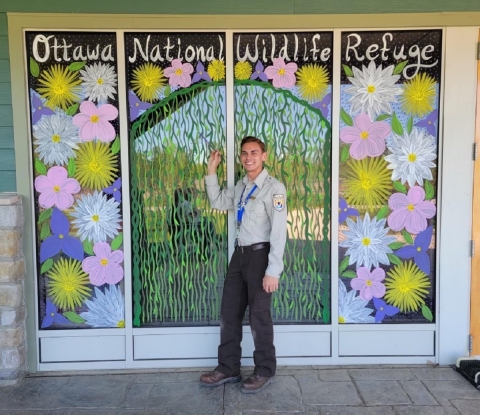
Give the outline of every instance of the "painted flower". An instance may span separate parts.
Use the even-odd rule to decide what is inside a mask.
[[[70,105],[80,100],[79,94],[81,89],[79,85],[81,81],[78,77],[78,73],[74,71],[69,71],[67,67],[63,67],[60,65],[52,65],[50,68],[42,73],[38,81],[40,85],[37,89],[41,96],[46,99],[46,105],[52,109],[59,108],[66,111]]]
[[[348,293],[343,282],[339,279],[338,284],[339,282],[339,309],[338,320],[340,324],[351,323],[372,323],[375,321],[374,317],[370,315],[374,310],[366,307],[368,301],[362,299],[361,297],[355,296],[356,291],[351,289]]]
[[[84,252],[82,243],[76,238],[69,235],[70,228],[70,224],[66,215],[56,208],[53,208],[50,224],[52,235],[48,236],[41,244],[40,249],[40,262],[42,263],[46,260],[56,255],[61,252],[70,257],[82,261],[84,258]]]
[[[352,66],[354,77],[347,77],[353,86],[345,89],[345,93],[353,96],[348,100],[351,102],[350,113],[353,114],[359,112],[368,114],[373,121],[378,114],[385,113],[392,113],[391,103],[397,102],[396,96],[402,94],[404,90],[395,84],[399,79],[401,75],[393,75],[394,66],[390,65],[383,70],[380,64],[377,68],[373,59],[367,67],[362,64],[362,70]]]
[[[137,68],[133,70],[133,74],[131,83],[133,91],[137,94],[141,101],[153,102],[154,100],[158,99],[158,96],[164,87],[166,82],[163,69],[149,62],[141,65]]]
[[[80,113],[75,115],[73,118],[73,122],[79,129],[79,136],[82,141],[91,141],[96,138],[104,142],[110,142],[115,138],[116,134],[114,127],[108,122],[115,119],[118,117],[118,110],[112,104],[104,104],[97,107],[92,101],[84,101],[80,106]]]
[[[58,313],[57,308],[51,301],[47,299],[46,302],[46,307],[45,316],[42,321],[41,328],[42,329],[49,327],[54,323],[61,324],[70,324],[70,321],[65,317],[62,314]]]
[[[62,115],[52,115],[47,117],[43,117],[38,124],[34,126],[34,135],[35,139],[34,144],[36,146],[35,151],[40,159],[46,164],[51,164],[64,165],[68,163],[68,159],[75,156],[74,150],[78,148],[77,142],[79,144],[78,130],[73,123],[71,117]]]
[[[272,79],[273,86],[277,88],[290,88],[294,86],[296,81],[295,73],[298,68],[297,64],[292,62],[285,64],[284,59],[278,58],[273,60],[273,65],[269,66],[265,69],[265,73],[268,79]]]
[[[399,137],[393,134],[392,139],[392,145],[387,148],[393,153],[385,157],[385,160],[389,162],[388,168],[393,170],[392,175],[392,181],[399,180],[403,184],[407,182],[411,188],[417,183],[422,187],[424,179],[431,180],[433,178],[431,170],[436,165],[432,161],[436,159],[436,147],[429,136],[424,134],[424,131],[414,128],[410,134],[405,133],[403,137]]]
[[[195,69],[196,71],[192,79],[192,83],[195,83],[201,80],[203,80],[211,82],[212,80],[209,74],[205,69],[203,63],[200,61],[198,61],[196,66]]]
[[[215,60],[211,61],[208,67],[208,73],[214,82],[215,81],[219,81],[225,79],[225,71],[226,69],[225,64],[223,60],[213,59]]]
[[[322,113],[323,117],[326,119],[328,119],[330,111],[331,101],[332,96],[329,92],[321,101],[316,103],[312,104],[312,107],[319,109]]]
[[[434,79],[425,73],[419,74],[404,83],[404,91],[401,100],[403,110],[408,114],[418,117],[422,117],[432,111],[435,101],[436,95],[436,84]]]
[[[371,271],[367,268],[363,267],[359,267],[357,271],[357,277],[351,280],[350,284],[353,289],[360,291],[359,296],[363,299],[369,301],[374,297],[380,298],[384,296],[385,292],[385,287],[382,282],[385,278],[385,271],[381,268],[376,268]]]
[[[120,264],[123,262],[124,256],[123,252],[120,250],[115,250],[112,252],[110,245],[105,242],[98,242],[93,248],[95,255],[85,258],[82,263],[82,269],[89,274],[90,281],[93,285],[100,286],[106,283],[111,284],[115,284],[123,279],[123,269]]]
[[[194,70],[192,65],[190,63],[186,63],[182,64],[181,60],[177,59],[173,59],[171,63],[171,67],[165,69],[164,73],[167,78],[169,78],[169,85],[174,86],[187,87],[191,85],[192,81],[190,74],[192,74]]]
[[[88,240],[94,243],[102,242],[107,240],[107,238],[113,238],[118,234],[118,230],[121,229],[121,217],[119,209],[119,204],[113,199],[107,199],[108,196],[96,191],[92,194],[85,194],[77,203],[71,215],[76,219],[72,222],[78,230],[79,236],[82,241]]]
[[[73,205],[74,201],[73,193],[74,194],[78,193],[81,189],[78,181],[72,178],[68,178],[67,170],[63,167],[59,166],[54,166],[49,169],[46,176],[42,174],[35,179],[35,189],[40,193],[39,200],[40,207],[49,208],[56,205],[58,209],[63,210],[67,209]]]
[[[121,203],[121,192],[120,190],[122,186],[122,180],[123,179],[119,178],[114,181],[112,185],[107,187],[103,189],[103,192],[110,195],[113,195],[114,199],[119,203]]]
[[[129,98],[130,117],[130,121],[134,121],[140,114],[140,111],[144,111],[152,107],[152,103],[144,102],[140,101],[133,90],[129,90],[128,98]]]
[[[436,137],[436,125],[435,125],[438,121],[438,110],[434,110],[425,118],[415,123],[414,125],[418,127],[425,128],[430,135],[434,137]]]
[[[117,165],[118,161],[118,154],[112,154],[109,144],[96,141],[83,144],[76,152],[76,164],[75,177],[79,182],[81,186],[97,190],[103,189],[111,184],[117,174],[118,169]]]
[[[92,101],[102,102],[106,102],[109,98],[113,100],[116,93],[117,81],[117,75],[114,68],[111,65],[102,63],[95,63],[89,65],[79,71],[81,75],[80,78],[83,82],[84,93],[86,98]]]
[[[358,114],[354,120],[354,126],[343,127],[340,132],[340,138],[344,143],[351,144],[349,152],[353,159],[360,160],[368,156],[373,157],[380,156],[385,150],[385,139],[391,132],[389,124],[383,121],[376,122],[372,122],[367,114]]]
[[[243,61],[241,62],[237,62],[235,65],[234,69],[234,73],[235,79],[240,80],[249,80],[252,75],[252,65],[247,61]]]
[[[387,302],[398,308],[403,312],[412,312],[417,311],[422,304],[429,293],[429,289],[431,285],[430,281],[426,274],[419,269],[411,260],[397,265],[389,271],[385,283],[387,291],[384,298]]]
[[[254,80],[259,79],[259,80],[264,82],[268,82],[268,79],[266,73],[265,75],[264,67],[261,61],[258,61],[255,67],[255,70],[250,77],[250,80]]]
[[[347,203],[344,198],[340,198],[339,203],[339,223],[343,223],[349,215],[350,216],[359,216],[359,214],[358,210],[353,208],[349,208]]]
[[[48,278],[46,283],[47,287],[47,295],[50,296],[58,307],[64,310],[73,310],[77,307],[81,306],[84,301],[90,296],[91,288],[88,286],[89,282],[88,275],[82,271],[80,262],[72,259],[59,258],[48,273]]]
[[[32,98],[31,102],[32,108],[32,125],[34,125],[41,119],[43,115],[48,116],[55,114],[55,112],[50,108],[44,105],[43,101],[42,100],[39,96],[34,93],[32,93]]]
[[[389,265],[390,261],[387,254],[394,252],[387,246],[396,240],[396,237],[387,235],[389,228],[385,228],[386,219],[377,220],[377,218],[370,219],[369,213],[366,213],[364,219],[359,217],[356,223],[349,218],[346,219],[347,225],[349,229],[344,231],[346,238],[338,245],[348,248],[345,255],[350,255],[349,261],[349,265],[356,263],[357,271],[362,265],[369,269],[373,266],[378,267],[380,263],[385,265]]]
[[[123,328],[125,327],[124,314],[124,299],[120,286],[110,285],[105,288],[103,293],[99,288],[94,287],[95,295],[95,299],[84,301],[89,311],[80,313],[81,317],[87,321],[85,322],[93,327],[110,327]]]
[[[409,259],[413,258],[414,262],[418,267],[422,271],[428,276],[430,273],[430,259],[427,253],[430,245],[433,231],[433,227],[429,226],[422,232],[418,234],[414,240],[414,245],[407,245],[402,247],[394,252],[397,256],[403,259]]]
[[[375,320],[376,323],[382,322],[386,315],[390,317],[398,313],[400,310],[396,307],[387,304],[381,299],[373,297],[373,303],[376,309]]]
[[[436,207],[431,201],[425,201],[425,193],[424,189],[418,186],[411,187],[406,195],[402,193],[394,193],[389,199],[388,204],[392,212],[388,218],[388,224],[391,229],[398,232],[404,228],[409,232],[413,234],[417,234],[423,231],[427,228],[427,220],[433,217],[436,212]]]
[[[299,69],[297,74],[298,80],[298,87],[300,95],[303,99],[311,103],[315,102],[322,99],[326,93],[328,88],[329,80],[328,72],[325,66],[320,66],[316,64],[306,64]]]

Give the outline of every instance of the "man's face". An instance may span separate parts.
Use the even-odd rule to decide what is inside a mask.
[[[263,152],[259,144],[254,142],[248,142],[243,145],[240,157],[243,166],[246,172],[252,174],[258,174],[262,171],[263,167],[263,161],[265,161],[267,157],[267,153]]]

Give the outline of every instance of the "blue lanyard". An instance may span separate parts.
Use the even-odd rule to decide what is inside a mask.
[[[238,204],[237,211],[237,227],[239,227],[242,221],[243,216],[245,209],[245,207],[251,197],[253,193],[257,188],[257,187],[256,183],[255,186],[251,189],[246,198],[244,202],[242,202],[243,195],[245,191],[246,187],[246,185],[243,190]]]

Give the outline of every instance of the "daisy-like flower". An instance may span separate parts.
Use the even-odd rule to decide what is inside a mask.
[[[146,63],[133,70],[133,79],[131,83],[133,91],[137,94],[141,101],[152,102],[158,98],[158,96],[165,85],[165,77],[162,68],[151,63]]]
[[[39,79],[39,83],[42,85],[37,88],[42,97],[46,99],[46,105],[52,109],[59,108],[66,111],[69,106],[75,102],[80,100],[79,95],[81,89],[79,85],[81,81],[78,77],[77,72],[70,72],[67,67],[63,67],[60,65],[52,65],[49,69],[42,73]]]
[[[100,286],[106,283],[111,284],[115,284],[123,279],[123,269],[120,264],[123,262],[124,256],[123,252],[120,250],[115,250],[112,252],[110,245],[105,242],[98,242],[93,248],[95,255],[85,258],[82,263],[82,268],[90,277],[90,281],[93,285]]]
[[[58,209],[63,210],[67,209],[73,205],[74,201],[73,195],[79,192],[81,188],[77,180],[73,178],[68,178],[67,170],[63,167],[59,166],[53,166],[48,170],[47,175],[40,175],[35,180],[35,189],[40,193],[39,200],[40,206],[44,208],[50,208],[55,205]]]
[[[244,61],[242,62],[238,62],[235,64],[234,71],[235,79],[240,80],[245,80],[249,79],[252,74],[252,66],[248,61]]]
[[[301,67],[297,73],[298,79],[298,85],[300,96],[304,99],[311,103],[321,100],[326,93],[327,92],[329,79],[328,72],[325,66],[320,66],[316,64],[308,64]]]
[[[75,156],[74,149],[78,149],[79,140],[77,127],[73,123],[71,117],[62,115],[51,115],[42,118],[34,127],[34,136],[36,139],[34,142],[36,152],[41,160],[46,164],[64,165],[68,163],[68,159]]]
[[[401,98],[402,107],[406,113],[420,118],[426,115],[433,110],[436,96],[436,84],[434,79],[425,73],[418,74],[404,84],[404,92]]]
[[[383,297],[385,293],[385,287],[382,282],[385,278],[385,271],[381,268],[376,268],[371,271],[364,267],[360,267],[357,271],[357,278],[352,279],[350,283],[352,288],[360,291],[359,296],[363,299],[369,301],[374,297],[379,298]]]
[[[351,157],[357,160],[360,160],[368,156],[373,157],[380,156],[384,152],[386,147],[385,143],[385,139],[391,132],[389,124],[383,121],[376,122],[372,122],[367,114],[358,114],[354,120],[354,126],[343,127],[340,132],[340,140],[351,145],[349,150]]]
[[[78,201],[71,216],[75,218],[72,222],[77,229],[81,241],[87,240],[91,242],[96,243],[105,241],[109,238],[113,239],[121,228],[121,217],[119,207],[119,203],[112,199],[107,199],[106,195],[96,191],[92,194],[86,194]]]
[[[104,293],[99,288],[95,287],[95,299],[84,301],[89,311],[80,313],[80,315],[87,323],[93,327],[106,327],[123,328],[125,327],[124,314],[124,298],[119,286],[111,285],[105,287]]]
[[[394,134],[392,136],[392,145],[386,147],[393,153],[384,158],[390,163],[387,167],[393,170],[392,175],[392,181],[400,180],[402,184],[407,182],[411,188],[417,183],[422,187],[424,179],[431,180],[433,178],[431,170],[436,165],[432,161],[436,159],[436,146],[432,141],[431,136],[424,134],[426,133],[414,127],[409,135],[406,131],[403,137],[399,137]]]
[[[101,63],[95,63],[86,67],[80,71],[80,78],[83,82],[82,86],[83,86],[86,98],[92,101],[102,102],[106,102],[108,98],[113,100],[116,93],[117,79],[117,75],[113,67],[107,64]]]
[[[375,323],[375,318],[370,315],[374,310],[366,307],[368,301],[361,298],[362,297],[355,296],[356,291],[351,289],[348,293],[343,282],[339,278],[339,291],[338,295],[339,299],[339,310],[338,321],[340,324],[351,323]]]
[[[290,88],[294,86],[296,81],[295,73],[298,68],[297,64],[292,62],[285,64],[284,59],[278,58],[273,60],[273,65],[269,66],[265,69],[265,73],[268,79],[272,79],[273,86],[277,88]]]
[[[169,78],[169,85],[174,86],[186,87],[190,86],[192,82],[191,75],[194,71],[193,67],[190,63],[186,63],[182,64],[181,60],[177,59],[173,59],[171,63],[171,67],[165,69],[164,73],[167,78]]]
[[[104,142],[110,142],[115,138],[116,134],[114,127],[108,122],[115,119],[118,117],[118,112],[117,108],[110,104],[104,104],[97,107],[92,101],[84,101],[80,106],[80,113],[75,115],[73,118],[73,122],[79,129],[79,136],[82,141],[91,141],[96,138]]]
[[[402,94],[403,90],[399,86],[395,85],[401,75],[393,75],[394,66],[390,65],[383,70],[380,64],[377,68],[373,60],[369,63],[368,68],[362,65],[362,70],[355,67],[352,68],[354,75],[353,77],[347,77],[353,86],[345,89],[346,93],[353,96],[348,100],[351,102],[350,113],[353,114],[359,112],[368,114],[372,121],[381,113],[385,112],[390,114],[392,112],[391,103],[397,102],[396,96]]]
[[[211,61],[208,67],[207,71],[209,75],[212,79],[214,81],[219,81],[225,79],[225,68],[226,70],[225,64],[223,60],[213,59],[215,60]]]
[[[367,212],[363,219],[359,217],[356,223],[349,218],[345,219],[349,229],[344,231],[346,238],[339,245],[348,249],[345,255],[350,255],[349,260],[349,265],[356,263],[357,271],[362,265],[369,270],[372,266],[378,267],[380,263],[385,265],[389,265],[390,261],[387,255],[393,252],[388,245],[396,240],[396,237],[387,235],[389,228],[385,227],[386,219],[377,220],[375,216],[372,220]]]

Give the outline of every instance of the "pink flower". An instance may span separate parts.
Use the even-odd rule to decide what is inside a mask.
[[[191,79],[190,74],[192,74],[194,70],[193,66],[189,63],[182,64],[181,60],[175,59],[171,62],[172,66],[164,70],[165,76],[169,78],[169,85],[174,86],[187,87],[191,85]]]
[[[80,113],[73,117],[73,124],[79,128],[79,136],[82,141],[92,141],[95,137],[104,142],[110,142],[115,138],[116,134],[114,127],[108,122],[115,119],[118,117],[118,110],[112,104],[104,104],[97,107],[92,101],[84,101],[80,106]]]
[[[388,205],[393,211],[388,218],[388,224],[391,229],[398,232],[404,228],[409,232],[413,234],[417,234],[423,231],[427,228],[427,220],[433,217],[436,212],[436,207],[432,202],[424,200],[425,196],[425,192],[423,188],[419,186],[412,186],[409,190],[407,195],[400,193],[396,193],[389,197]]]
[[[100,242],[95,244],[93,250],[96,256],[91,256],[84,259],[82,263],[82,269],[89,274],[91,283],[96,286],[100,286],[106,283],[111,284],[115,284],[122,280],[123,276],[123,269],[119,264],[123,262],[124,256],[123,252],[120,250],[116,250],[112,252],[109,244],[105,242]]]
[[[340,135],[340,139],[347,144],[351,144],[350,151],[351,157],[357,160],[361,160],[367,156],[374,157],[381,155],[385,150],[385,139],[391,132],[389,124],[383,121],[376,122],[372,122],[368,114],[360,114],[355,117],[353,127],[345,127],[341,129]]]
[[[273,86],[279,88],[285,87],[286,88],[290,88],[294,86],[296,81],[296,78],[294,74],[297,70],[297,64],[291,63],[285,64],[284,59],[276,58],[273,62],[273,66],[268,66],[264,71],[268,78],[269,79],[273,79]]]
[[[385,295],[386,289],[384,285],[381,281],[383,281],[385,277],[385,271],[381,268],[375,268],[370,272],[368,268],[364,267],[360,267],[357,271],[357,278],[352,279],[350,284],[352,288],[356,290],[360,290],[359,295],[363,299],[369,301],[373,298],[371,297],[381,298]]]
[[[40,206],[44,208],[50,208],[55,205],[60,210],[65,210],[72,206],[74,202],[74,197],[71,195],[78,193],[81,189],[81,188],[77,180],[73,178],[68,178],[67,170],[63,167],[59,166],[54,166],[49,169],[46,176],[42,174],[35,179],[35,189],[40,193],[39,200]]]

